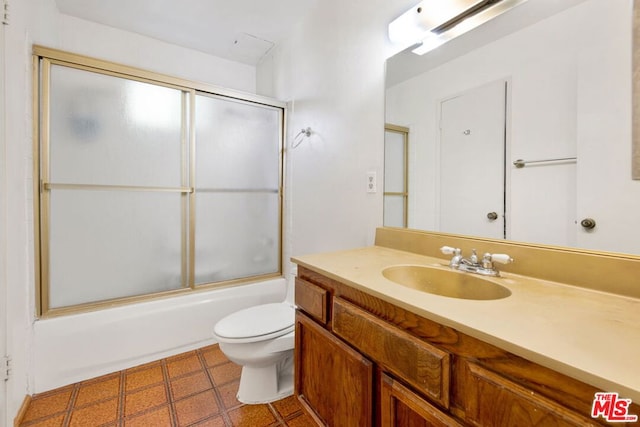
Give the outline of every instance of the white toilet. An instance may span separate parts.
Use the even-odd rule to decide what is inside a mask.
[[[293,361],[295,309],[288,301],[279,303],[263,304],[238,311],[223,318],[214,326],[214,335],[218,341],[221,351],[233,362],[242,366],[241,378],[237,397],[240,402],[251,404],[267,403],[289,396],[293,393]]]

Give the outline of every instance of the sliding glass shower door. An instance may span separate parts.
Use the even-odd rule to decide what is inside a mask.
[[[182,272],[183,245],[180,225],[183,220],[183,206],[185,157],[184,142],[188,131],[183,125],[187,113],[182,99],[188,95],[182,90],[53,64],[48,70],[49,104],[44,117],[49,123],[43,175],[45,196],[44,200],[47,226],[42,228],[48,241],[45,264],[47,268],[49,307],[55,308],[178,289],[186,285]]]
[[[280,109],[199,93],[196,97],[196,143],[195,210],[197,219],[195,223],[195,284],[200,284],[278,272],[280,264],[280,130],[282,118]]]
[[[55,57],[38,57],[36,112],[38,116],[37,142],[34,156],[39,164],[35,179],[36,243],[39,314],[68,312],[155,295],[180,293],[207,286],[223,286],[281,275],[283,104],[224,90],[208,92],[197,84],[84,57],[35,48]]]

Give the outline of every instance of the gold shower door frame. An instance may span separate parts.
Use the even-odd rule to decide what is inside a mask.
[[[116,304],[130,303],[194,291],[234,285],[282,276],[283,184],[285,103],[268,98],[177,78],[123,65],[40,46],[33,46],[33,85],[34,89],[33,112],[34,156],[33,160],[34,178],[34,237],[37,316],[46,317],[93,310]],[[276,108],[279,112],[279,162],[278,166],[279,180],[279,237],[278,272],[199,285],[194,284],[195,260],[195,100],[198,92],[215,95],[232,100]],[[181,123],[181,187],[167,187],[54,183],[50,181],[49,153],[50,145],[49,127],[50,123],[50,71],[52,64],[180,90],[182,94]],[[92,302],[57,308],[50,308],[49,272],[50,198],[52,189],[160,192],[176,192],[181,194],[181,258],[182,284],[180,289]]]

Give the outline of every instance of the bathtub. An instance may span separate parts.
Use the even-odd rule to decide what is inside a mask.
[[[215,343],[212,333],[214,324],[221,318],[234,311],[254,305],[283,301],[287,291],[286,281],[283,277],[265,281],[227,288],[195,292],[184,295],[49,319],[37,320],[33,327],[33,352],[30,385],[30,393],[39,393],[73,383],[128,368]]]

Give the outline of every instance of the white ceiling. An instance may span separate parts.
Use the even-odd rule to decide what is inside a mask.
[[[231,60],[255,66],[265,54],[289,35],[296,24],[306,16],[318,0],[107,0],[55,0],[61,13],[136,33]]]

